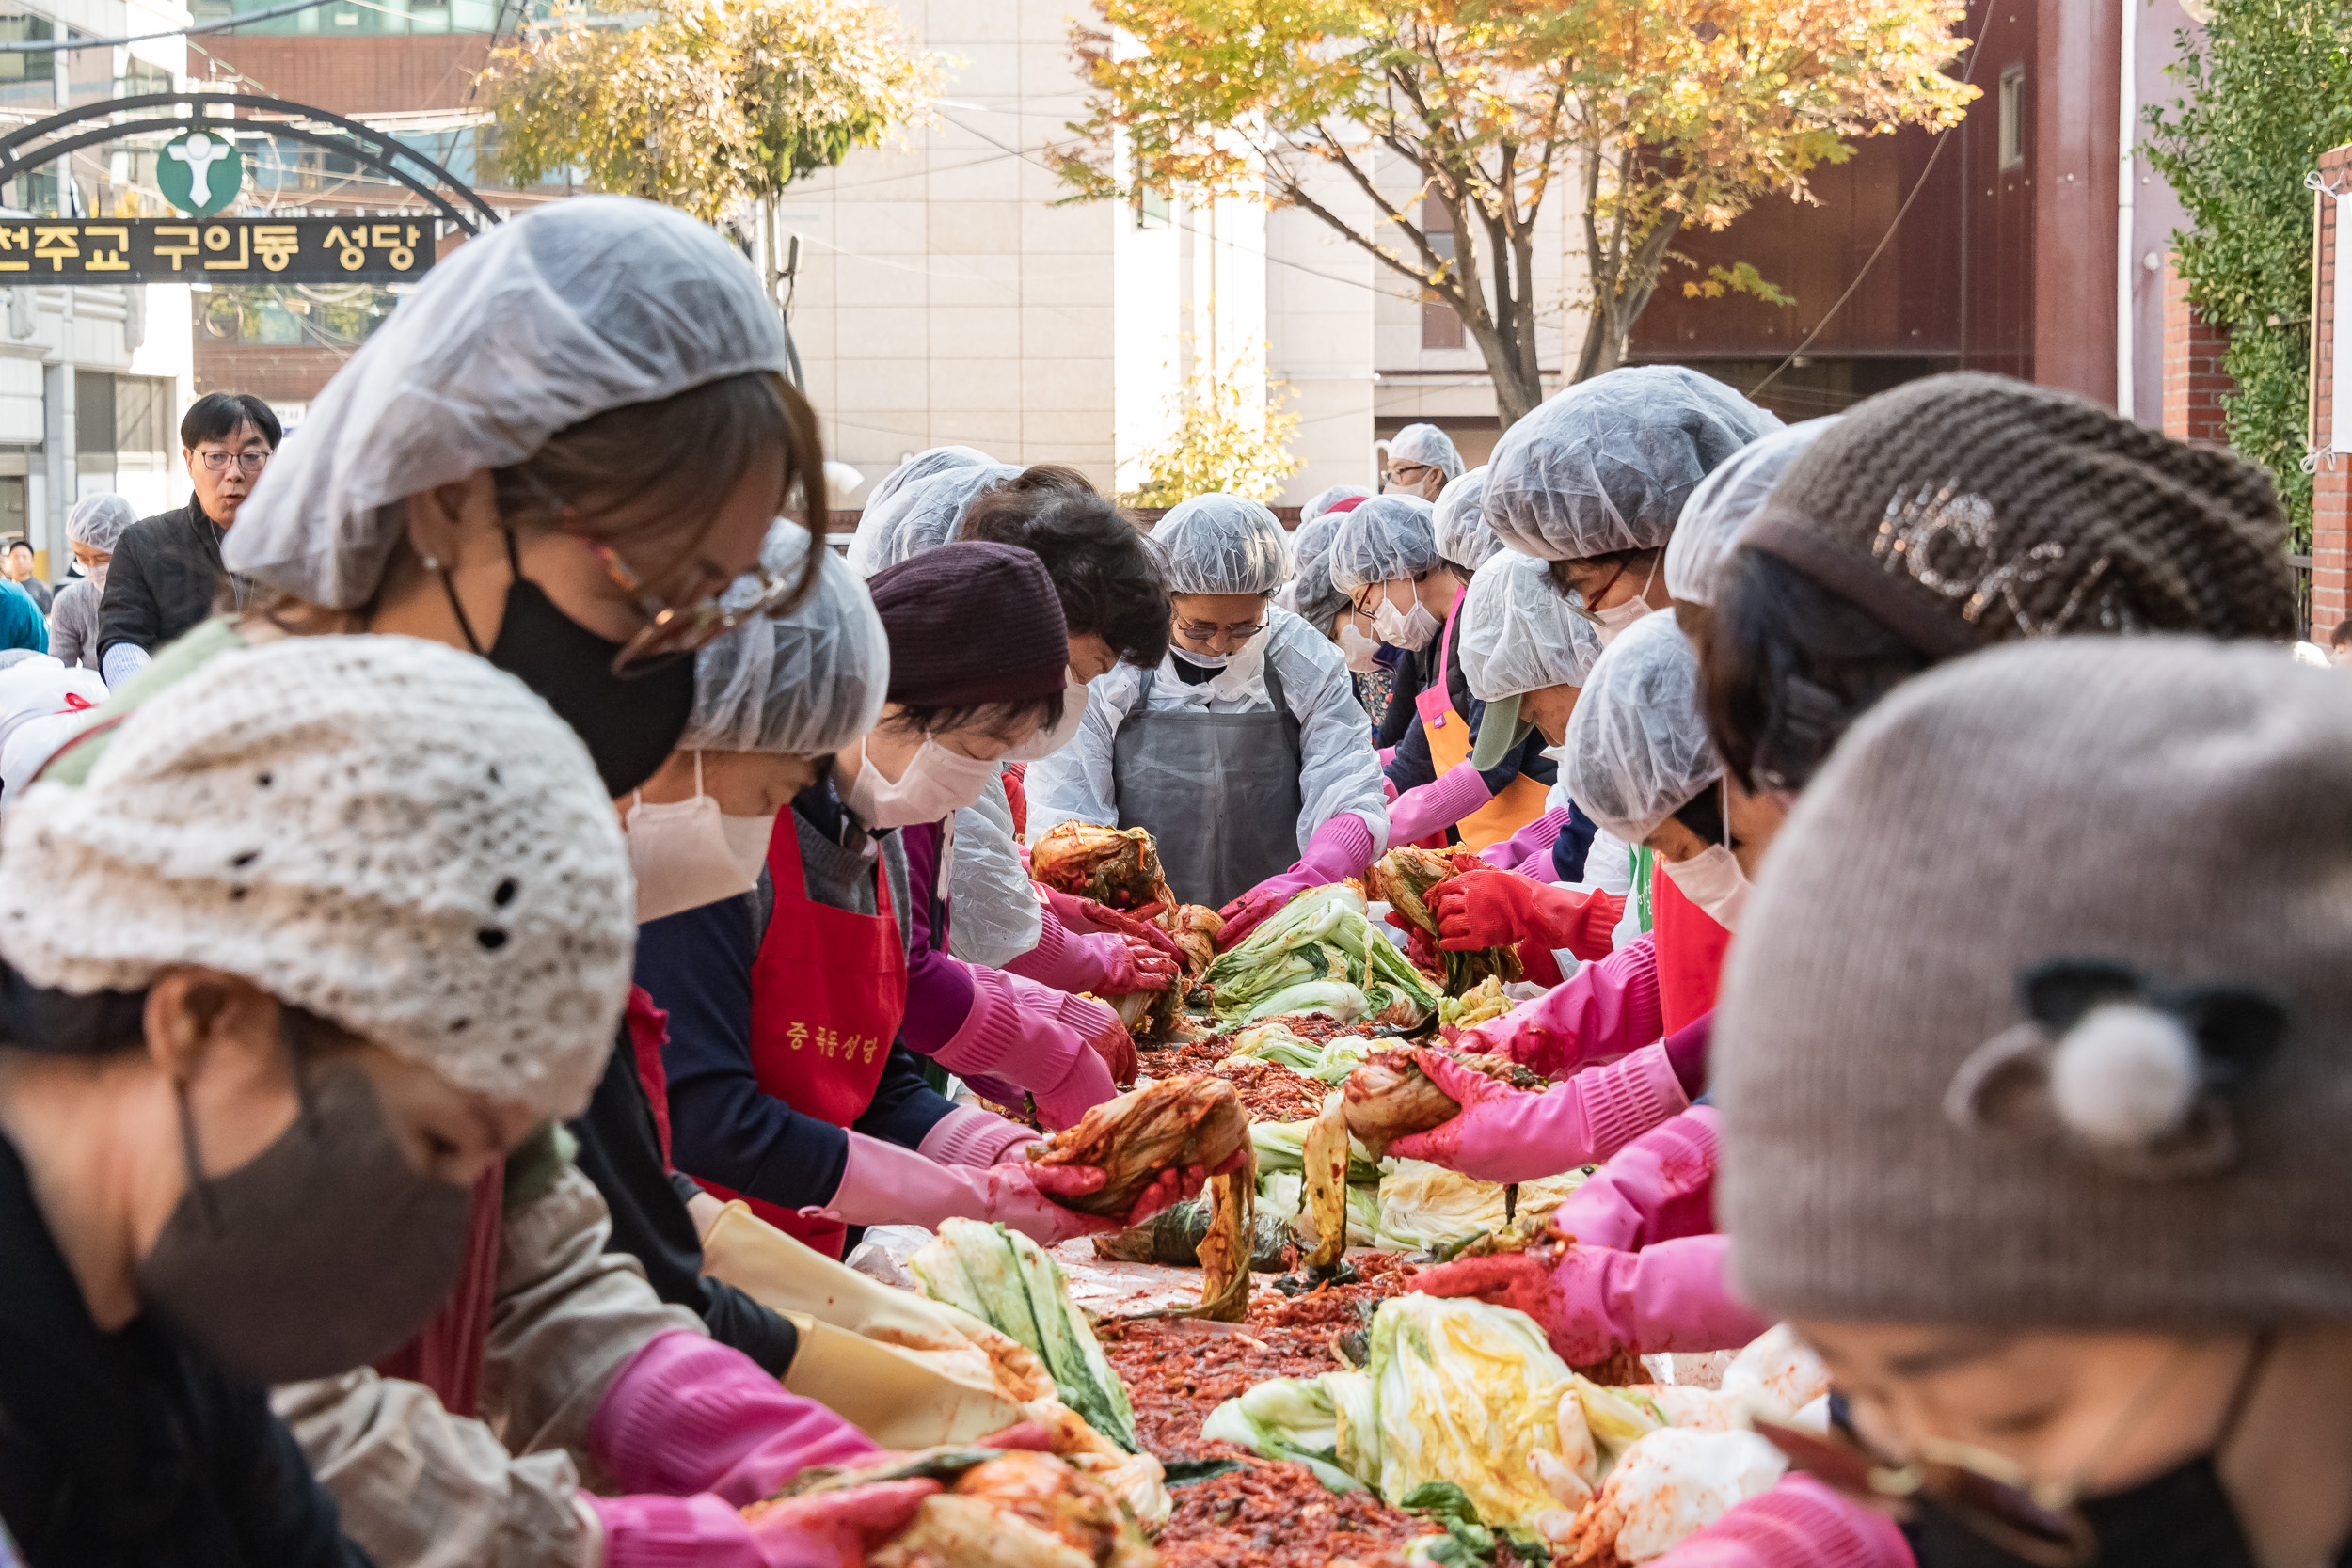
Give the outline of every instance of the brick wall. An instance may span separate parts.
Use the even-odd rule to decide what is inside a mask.
[[[2334,454],[2322,459],[2314,474],[2311,626],[2314,639],[2325,645],[2333,627],[2352,614],[2352,456]],[[2315,390],[2313,444],[2317,444],[2332,428],[2333,330],[2337,279],[2341,275],[2342,237],[2337,232],[2335,201],[2318,201],[2319,261],[2312,350]],[[2352,179],[2352,146],[2327,152],[2319,161],[2322,178],[2340,188]]]
[[[2227,439],[2221,398],[2234,387],[2222,366],[2228,342],[2227,329],[2204,323],[2189,303],[2186,285],[2175,269],[2173,257],[2167,255],[2164,281],[2162,431],[2169,436],[2201,445],[2224,445]]]
[[[222,390],[253,393],[272,403],[306,403],[314,398],[349,355],[313,346],[207,343],[199,337],[194,366],[197,396]]]
[[[486,62],[491,40],[486,34],[335,37],[215,36],[205,40],[211,55],[262,85],[269,93],[347,116],[463,107],[473,78]]]

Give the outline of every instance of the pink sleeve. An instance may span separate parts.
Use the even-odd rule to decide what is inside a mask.
[[[1025,978],[981,965],[962,965],[974,989],[969,1013],[955,1033],[929,1053],[945,1069],[969,1081],[987,1079],[1035,1093],[1055,1089],[1068,1079],[1080,1054],[1089,1051],[1083,1037],[1062,1019],[1056,1002],[1067,995]]]
[[[1788,1475],[1772,1489],[1735,1506],[1710,1526],[1692,1535],[1656,1561],[1659,1568],[1916,1568],[1915,1559],[1899,1527],[1888,1517],[1847,1498],[1814,1478],[1800,1473]]]
[[[1502,869],[1527,874],[1526,864],[1536,856],[1542,857],[1544,874],[1536,879],[1550,881],[1549,865],[1552,844],[1569,821],[1569,812],[1554,807],[1525,825],[1509,838],[1489,846],[1481,857]]]
[[[1706,1235],[1659,1243],[1636,1254],[1579,1247],[1567,1249],[1563,1268],[1581,1255],[1594,1259],[1600,1272],[1588,1298],[1612,1346],[1636,1354],[1715,1351],[1743,1347],[1772,1327],[1772,1323],[1732,1293],[1726,1276],[1728,1237]],[[1563,1354],[1574,1365],[1602,1358]]]
[[[1561,1078],[1581,1068],[1614,1059],[1662,1037],[1663,1026],[1652,938],[1646,935],[1603,959],[1583,965],[1565,983],[1498,1018],[1463,1032],[1454,1043],[1461,1050],[1506,1054],[1549,1077]]]
[[[1570,1195],[1556,1214],[1559,1227],[1584,1244],[1634,1252],[1655,1243],[1713,1231],[1712,1187],[1721,1148],[1716,1116],[1711,1107],[1694,1107],[1651,1129],[1612,1156],[1591,1179]]]
[[[816,1402],[788,1393],[747,1356],[695,1331],[675,1330],[657,1336],[634,1355],[608,1387],[590,1427],[589,1451],[612,1472],[622,1491],[683,1497],[708,1491],[738,1509],[769,1496],[781,1483],[810,1465],[840,1463],[878,1451],[874,1444],[849,1423]]]
[[[1004,968],[1014,974],[1067,992],[1087,991],[1100,988],[1110,973],[1110,966],[1101,950],[1101,943],[1119,942],[1116,936],[1090,936],[1070,931],[1050,906],[1041,906],[1041,937],[1037,946],[1005,963]]]

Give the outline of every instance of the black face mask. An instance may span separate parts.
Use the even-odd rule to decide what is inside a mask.
[[[442,576],[445,591],[471,650],[495,666],[517,676],[564,720],[587,747],[609,796],[625,796],[646,783],[673,752],[691,715],[695,694],[694,656],[687,652],[666,657],[629,675],[614,675],[612,667],[623,645],[598,636],[562,612],[537,585],[522,577],[512,533],[506,543],[514,574],[495,643],[485,651],[479,642],[445,571]]]

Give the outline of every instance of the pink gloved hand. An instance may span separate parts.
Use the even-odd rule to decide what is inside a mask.
[[[1460,1065],[1441,1052],[1421,1051],[1415,1056],[1425,1073],[1464,1109],[1438,1128],[1391,1142],[1387,1152],[1398,1158],[1425,1160],[1477,1179],[1503,1183],[1537,1180],[1605,1159],[1645,1132],[1689,1107],[1689,1101],[1661,1045],[1648,1046],[1619,1062],[1587,1070],[1539,1094],[1518,1091]]]
[[[679,1497],[647,1495],[603,1497],[579,1493],[580,1500],[596,1514],[603,1529],[602,1561],[610,1568],[672,1568],[690,1562],[701,1568],[858,1568],[868,1550],[891,1539],[910,1522],[924,1498],[941,1489],[936,1481],[912,1480],[846,1489],[773,1504],[749,1522],[731,1505],[708,1494]]]
[[[589,1450],[626,1493],[660,1494],[674,1498],[709,1492],[737,1509],[765,1497],[809,1465],[846,1464],[880,1450],[866,1435],[818,1403],[786,1392],[777,1380],[739,1351],[718,1344],[695,1329],[658,1334],[633,1356],[609,1385],[590,1425]]]
[[[1916,1568],[1915,1559],[1899,1526],[1884,1514],[1847,1497],[1809,1475],[1789,1474],[1766,1492],[1737,1504],[1715,1522],[1687,1538],[1656,1561],[1659,1568]]]
[[[1132,1227],[1163,1210],[1199,1196],[1209,1177],[1241,1168],[1248,1151],[1238,1150],[1214,1169],[1199,1165],[1168,1169],[1152,1178],[1127,1214],[1115,1227]],[[1092,1166],[1027,1166],[1040,1190],[1059,1196],[1080,1196],[1101,1189],[1104,1174]]]
[[[1526,1252],[1470,1259],[1424,1270],[1415,1276],[1413,1289],[1431,1295],[1476,1298],[1524,1312],[1541,1326],[1556,1354],[1573,1366],[1592,1365],[1620,1353],[1701,1352],[1741,1347],[1763,1333],[1772,1323],[1731,1293],[1724,1272],[1729,1239],[1713,1234],[1662,1243],[1636,1254],[1578,1244],[1565,1248],[1556,1263]]]
[[[970,1012],[954,1036],[930,1053],[943,1067],[971,1082],[987,1084],[990,1096],[1009,1104],[1019,1098],[1009,1090],[1025,1090],[1037,1099],[1041,1118],[1053,1128],[1067,1127],[1093,1104],[1113,1097],[1113,1085],[1103,1058],[1087,1043],[1117,1024],[1117,1013],[1104,1006],[988,966],[965,965],[975,990]]]
[[[932,1127],[916,1147],[916,1152],[937,1164],[983,1166],[995,1164],[1010,1156],[1042,1145],[1043,1137],[1037,1130],[973,1106],[957,1105],[948,1110]]]
[[[1094,933],[1070,930],[1052,907],[1042,908],[1038,945],[1009,960],[1002,967],[1014,974],[1061,990],[1120,994],[1131,991],[1164,990],[1172,982],[1179,964],[1147,940],[1120,929]]]
[[[1154,946],[1172,960],[1181,962],[1184,953],[1172,935],[1152,920],[1167,907],[1156,901],[1130,911],[1116,910],[1092,899],[1039,885],[1040,897],[1069,930],[1086,934],[1114,933],[1138,938]]]
[[[1165,991],[1175,983],[1181,965],[1150,942],[1138,937],[1117,933],[1084,940],[1101,943],[1105,974],[1098,990],[1107,994],[1117,995],[1141,991]]]
[[[1518,871],[1539,855],[1548,868],[1553,843],[1570,821],[1570,812],[1561,808],[1550,808],[1509,837],[1489,846],[1480,853],[1481,858],[1501,869]],[[1552,879],[1547,874],[1537,879],[1549,881]]]
[[[1055,1084],[1031,1090],[1039,1120],[1045,1128],[1057,1132],[1074,1125],[1089,1109],[1118,1096],[1110,1060],[1091,1039],[1081,1039],[1069,1060],[1063,1077]],[[1131,1058],[1134,1047],[1113,1018],[1112,1027],[1126,1043]],[[1106,1035],[1093,1037],[1109,1044]],[[1068,1035],[1067,1025],[1055,1025]]]
[[[1399,798],[1400,792],[1394,783],[1383,773],[1382,782],[1384,805],[1394,801]],[[1385,768],[1386,759],[1382,758]]]
[[[1311,837],[1305,855],[1291,868],[1266,879],[1219,911],[1225,924],[1218,937],[1219,949],[1229,949],[1245,940],[1249,932],[1300,892],[1362,875],[1373,859],[1375,847],[1371,829],[1354,812],[1343,812],[1323,823]]]
[[[1714,1230],[1712,1195],[1721,1145],[1716,1114],[1711,1107],[1694,1107],[1649,1130],[1610,1157],[1597,1172],[1571,1194],[1555,1214],[1554,1227],[1584,1245],[1635,1251],[1660,1242]]]
[[[1402,792],[1388,806],[1391,843],[1412,842],[1426,838],[1453,825],[1492,801],[1494,797],[1483,775],[1469,762],[1458,763],[1433,783]]]
[[[916,1152],[852,1131],[848,1133],[849,1151],[839,1187],[827,1205],[802,1211],[804,1216],[834,1219],[849,1225],[915,1224],[934,1230],[949,1217],[1003,1223],[1046,1246],[1083,1234],[1119,1229],[1120,1223],[1085,1214],[1053,1201],[1052,1193],[1075,1196],[1101,1189],[1107,1178],[1095,1167],[1039,1167],[1021,1162],[984,1166],[942,1165]]]
[[[1612,1060],[1660,1038],[1664,1031],[1652,939],[1647,935],[1597,962],[1584,964],[1562,985],[1502,1016],[1468,1029],[1447,1032],[1447,1042],[1467,1053],[1502,1054],[1549,1077],[1561,1077],[1591,1064]]]

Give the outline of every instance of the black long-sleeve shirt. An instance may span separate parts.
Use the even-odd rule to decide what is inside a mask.
[[[142,519],[124,531],[114,551],[100,611],[101,625],[97,655],[102,667],[106,647],[129,641],[151,655],[213,614],[221,585],[230,578],[223,564],[221,543],[225,531],[212,521],[192,493],[187,506]]]
[[[30,1190],[28,1176],[13,1146],[0,1137],[0,1516],[32,1568],[370,1568],[369,1556],[342,1533],[336,1505],[316,1481],[293,1435],[269,1408],[264,1389],[234,1381],[145,1316],[110,1334],[97,1327]]]

